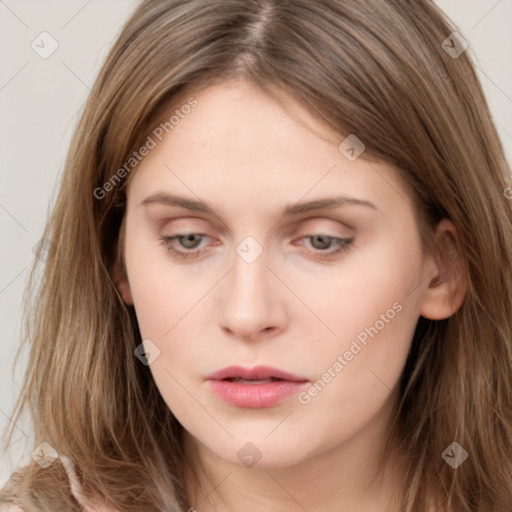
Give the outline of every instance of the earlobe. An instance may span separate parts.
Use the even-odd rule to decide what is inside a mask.
[[[452,222],[444,218],[439,224],[436,230],[437,243],[440,249],[437,257],[427,270],[425,281],[427,285],[423,293],[420,312],[423,317],[434,320],[442,320],[450,317],[459,309],[463,302],[468,288],[466,269],[458,241],[458,237],[455,227]]]
[[[116,286],[119,291],[124,302],[128,305],[133,306],[133,300],[129,283],[125,272],[121,273],[115,272],[114,278],[114,282]]]

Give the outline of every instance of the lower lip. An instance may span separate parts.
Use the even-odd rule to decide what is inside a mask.
[[[214,392],[230,404],[238,407],[253,408],[263,408],[272,406],[297,393],[308,383],[302,382],[286,381],[282,380],[258,384],[247,384],[222,380],[209,380],[210,384]]]

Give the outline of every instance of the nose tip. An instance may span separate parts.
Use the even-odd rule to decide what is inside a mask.
[[[237,249],[237,255],[233,267],[222,288],[222,305],[220,315],[220,324],[224,330],[245,340],[253,339],[263,333],[267,335],[282,328],[284,319],[278,287],[279,286],[266,264],[266,258],[263,254],[263,247],[253,237],[246,237]]]

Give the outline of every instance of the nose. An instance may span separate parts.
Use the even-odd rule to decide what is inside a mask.
[[[249,263],[237,254],[235,254],[233,266],[231,270],[223,281],[221,291],[219,318],[219,322],[222,329],[231,335],[244,340],[254,340],[263,336],[267,337],[283,331],[286,327],[287,317],[285,303],[284,286],[269,268],[267,268],[268,260],[265,250],[256,260]]]

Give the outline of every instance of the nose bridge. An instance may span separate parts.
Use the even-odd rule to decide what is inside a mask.
[[[269,254],[259,242],[252,236],[247,236],[236,248],[236,253],[233,264],[233,270],[231,273],[231,291],[241,305],[253,306],[261,305],[268,302],[270,291],[268,285],[268,277],[269,272],[267,268]]]
[[[221,319],[222,326],[233,332],[245,337],[254,335],[263,330],[278,325],[278,300],[275,283],[270,282],[274,277],[267,267],[270,263],[269,259],[270,253],[257,241],[252,237],[246,237],[236,248],[231,272],[227,275],[227,282],[223,289],[224,295],[222,299],[223,308]]]

